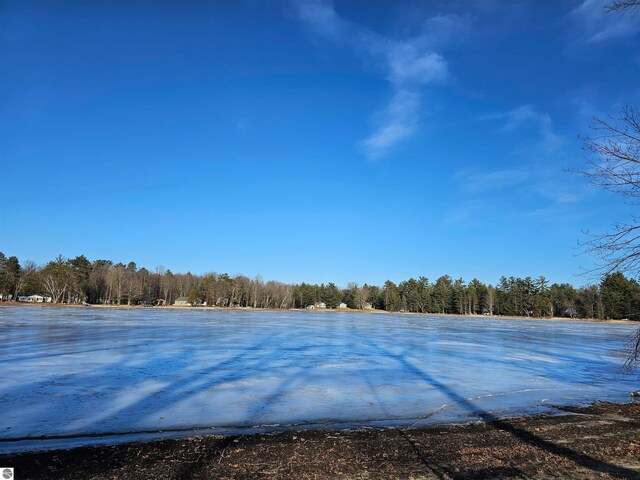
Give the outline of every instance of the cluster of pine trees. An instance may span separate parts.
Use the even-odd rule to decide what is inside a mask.
[[[200,275],[174,273],[159,266],[153,271],[137,267],[136,262],[117,263],[107,260],[90,261],[83,255],[70,259],[60,256],[41,267],[28,260],[22,265],[15,256],[7,257],[0,252],[0,299],[16,298],[20,295],[44,294],[57,303],[82,303],[124,305],[134,305],[162,299],[169,305],[180,297],[188,297],[188,302],[224,307],[235,306],[261,308],[304,308],[321,305],[334,309],[342,303],[353,309],[375,309],[406,312],[548,317],[621,318],[640,319],[640,286],[635,280],[626,278],[621,272],[605,275],[600,284],[576,288],[569,284],[550,284],[544,277],[532,278],[502,277],[495,286],[474,279],[468,282],[445,275],[431,283],[426,277],[412,278],[397,284],[389,280],[381,286],[349,284],[345,289],[333,284],[289,284],[244,276],[212,273]]]

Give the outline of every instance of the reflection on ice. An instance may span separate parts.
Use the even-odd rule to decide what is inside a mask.
[[[56,442],[24,442],[27,437],[77,437],[74,444],[98,442],[96,436],[140,433],[192,431],[205,428],[208,433],[243,428],[258,430],[289,426],[420,425],[546,410],[545,405],[590,402],[596,400],[627,401],[629,392],[637,388],[637,377],[619,372],[624,356],[622,348],[634,329],[631,325],[407,315],[385,315],[326,312],[280,312],[73,308],[5,307],[0,309],[0,410],[0,450],[49,447]]]

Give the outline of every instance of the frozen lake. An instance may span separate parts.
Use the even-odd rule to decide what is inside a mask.
[[[0,451],[8,451],[204,433],[256,432],[293,428],[406,425],[464,421],[516,414],[549,411],[549,405],[584,403],[596,400],[629,401],[629,392],[639,389],[637,375],[625,375],[619,370],[625,355],[622,350],[636,327],[623,324],[352,313],[149,309],[47,308],[35,307],[0,307]]]

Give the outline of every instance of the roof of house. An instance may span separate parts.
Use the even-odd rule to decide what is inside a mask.
[[[176,302],[178,301],[182,301],[186,302],[188,301],[188,297],[184,296],[178,298],[177,297]]]

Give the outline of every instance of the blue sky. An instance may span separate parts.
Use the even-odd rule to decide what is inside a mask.
[[[500,275],[539,276],[580,285],[592,280],[578,275],[594,263],[588,256],[576,256],[583,230],[605,231],[612,222],[627,220],[630,210],[615,195],[588,188],[582,179],[564,171],[585,164],[578,135],[586,133],[592,115],[616,114],[624,104],[640,105],[640,18],[602,14],[605,1],[395,1],[383,2],[327,1],[59,2],[6,0],[0,4],[0,206],[0,252],[43,263],[58,255],[109,259],[184,272],[229,272],[293,282],[379,283],[424,275],[433,280],[443,274],[495,283]]]

